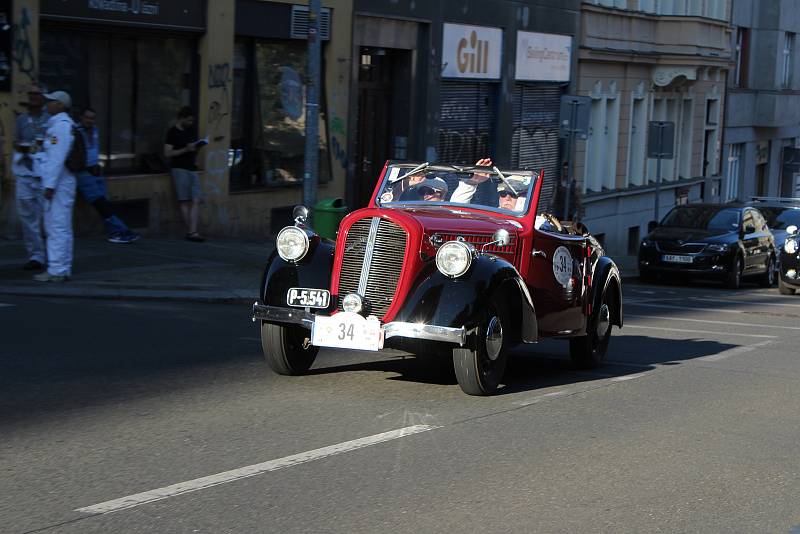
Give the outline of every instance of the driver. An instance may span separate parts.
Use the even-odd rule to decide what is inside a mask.
[[[518,175],[510,175],[506,180],[511,185],[510,189],[505,182],[500,182],[497,187],[498,197],[498,208],[520,212],[524,210],[525,204],[525,198],[527,197],[529,187],[525,180],[525,177]],[[472,179],[461,181],[456,188],[451,198],[451,202],[469,204],[474,196],[479,184],[484,182],[489,178],[489,174],[479,173],[475,173]]]
[[[412,187],[421,200],[439,202],[445,200],[448,190],[448,186],[444,179],[437,177],[430,178],[426,178]]]

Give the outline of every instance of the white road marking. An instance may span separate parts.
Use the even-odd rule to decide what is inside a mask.
[[[609,379],[614,382],[631,380],[639,378],[646,375],[644,374],[646,373],[640,373],[636,374],[619,376]]]
[[[746,311],[731,309],[720,309],[700,307],[667,305],[651,303],[630,301],[625,301],[624,306],[633,306],[650,307],[668,309],[674,309],[684,311],[702,311],[720,313],[729,313],[742,314]]]
[[[512,404],[520,406],[525,406],[532,405],[547,399],[561,396],[566,395],[572,393],[568,390],[561,390],[553,392],[547,393],[528,399],[519,401],[516,401]]]
[[[694,322],[714,324],[733,326],[741,326],[759,328],[770,328],[792,330],[800,330],[800,327],[776,325],[770,325],[747,323],[720,321],[684,318],[676,317],[670,317],[630,314],[625,314],[625,318],[634,317],[638,318],[662,320]]]
[[[284,468],[302,464],[370,446],[419,433],[428,431],[441,427],[428,425],[415,425],[316,449],[277,459],[187,481],[77,509],[74,511],[90,514],[105,514],[134,507],[148,503],[262,474]]]
[[[718,361],[733,356],[753,351],[758,347],[762,347],[771,343],[771,340],[750,345],[737,347],[712,355],[701,357],[696,359],[703,361]]]
[[[751,337],[762,338],[777,338],[778,336],[755,334],[746,334],[731,332],[710,331],[675,328],[654,327],[646,326],[630,325],[626,324],[624,328],[657,330],[673,332],[697,333],[704,334],[708,334],[726,336],[732,335],[735,336]]]
[[[762,305],[770,307],[800,308],[800,304],[789,304],[773,302],[767,302],[751,301],[739,299],[736,300],[732,299],[708,298],[702,297],[688,297],[692,300],[710,302],[729,303],[754,305]]]
[[[5,303],[0,303],[0,308],[9,307],[14,307],[17,305],[13,304]]]

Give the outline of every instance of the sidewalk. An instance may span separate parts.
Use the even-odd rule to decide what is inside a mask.
[[[20,240],[0,240],[0,294],[145,300],[146,299],[252,303],[257,299],[264,264],[274,248],[274,238],[266,238],[261,242],[226,239],[210,239],[204,243],[195,243],[176,238],[144,237],[135,243],[126,245],[108,243],[104,237],[76,238],[72,278],[64,283],[45,283],[32,281],[33,273],[20,269],[27,260],[23,244]]]

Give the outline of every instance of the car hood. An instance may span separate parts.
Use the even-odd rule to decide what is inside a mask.
[[[719,242],[736,241],[738,238],[738,232],[721,230],[707,230],[673,227],[658,227],[648,237],[648,239],[659,241],[682,241],[686,243],[695,242]]]

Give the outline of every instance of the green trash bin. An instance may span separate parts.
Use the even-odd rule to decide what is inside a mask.
[[[328,198],[321,200],[315,204],[313,215],[313,227],[318,235],[331,239],[335,239],[340,222],[347,212],[347,208],[341,198]]]

